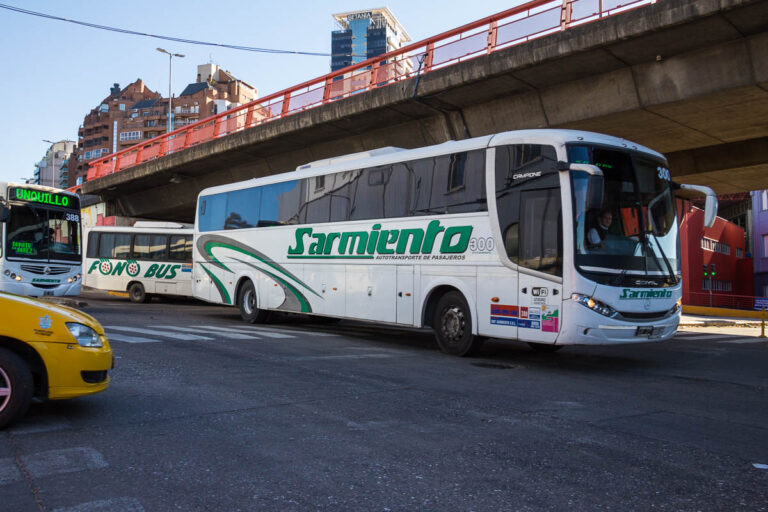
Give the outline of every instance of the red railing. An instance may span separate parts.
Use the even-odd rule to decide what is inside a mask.
[[[746,310],[762,310],[764,306],[768,311],[768,298],[751,296],[735,295],[719,293],[697,292],[686,293],[682,300],[684,305],[713,307]]]
[[[195,145],[351,96],[362,91],[371,90],[489,53],[637,7],[655,2],[655,0],[534,0],[525,4],[482,19],[430,38],[314,79],[183,127],[105,157],[91,161],[87,176],[88,181],[158,158],[187,149]]]

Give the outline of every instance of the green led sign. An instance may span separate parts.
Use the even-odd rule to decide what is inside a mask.
[[[78,201],[74,198],[64,193],[48,192],[37,190],[17,187],[10,190],[10,200],[22,201],[32,203],[38,203],[47,205],[73,209],[79,209]]]

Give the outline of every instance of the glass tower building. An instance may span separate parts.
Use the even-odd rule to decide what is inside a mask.
[[[335,71],[354,64],[399,48],[412,40],[389,9],[385,8],[370,9],[341,13],[333,15],[340,28],[332,32],[332,50],[331,71]]]

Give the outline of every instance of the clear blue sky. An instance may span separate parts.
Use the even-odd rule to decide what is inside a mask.
[[[195,81],[197,65],[212,61],[258,89],[261,97],[330,72],[330,58],[258,53],[179,43],[100,30],[0,9],[0,53],[5,76],[0,82],[0,109],[3,121],[0,125],[0,181],[14,181],[32,176],[35,162],[40,161],[49,145],[41,140],[77,139],[77,130],[86,114],[109,95],[109,89],[115,82],[124,86],[141,77],[148,87],[168,96],[168,57],[156,51],[158,46],[187,56],[173,61],[173,91],[177,96],[187,84]],[[385,6],[389,7],[413,39],[417,41],[523,3],[519,0],[420,0],[391,0],[387,2],[359,0],[329,0],[323,1],[177,0],[120,2],[0,0],[4,4],[75,20],[166,36],[255,47],[330,53],[330,32],[335,28],[332,13]]]

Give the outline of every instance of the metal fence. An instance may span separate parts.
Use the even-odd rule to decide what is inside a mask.
[[[685,294],[683,302],[685,305],[713,307],[744,310],[761,310],[765,307],[768,311],[768,298],[764,297],[747,296],[715,293],[710,294],[706,292],[693,292]]]
[[[502,49],[647,4],[655,3],[656,0],[535,0],[525,4],[379,56],[328,74],[226,111],[120,151],[89,162],[88,181],[222,137],[306,110],[348,97],[357,93],[382,87]]]

